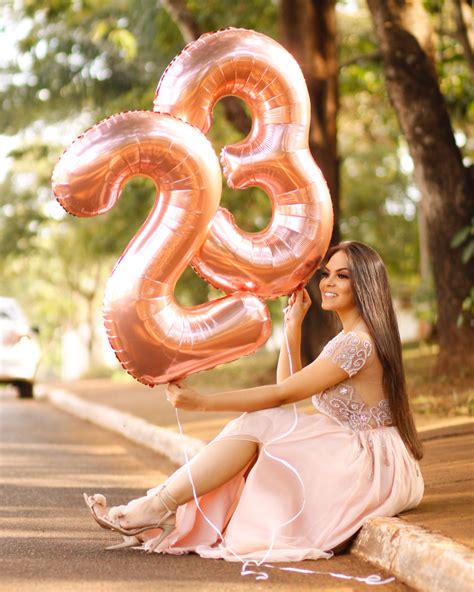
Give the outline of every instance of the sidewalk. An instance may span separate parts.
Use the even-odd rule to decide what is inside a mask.
[[[425,445],[425,456],[421,464],[426,487],[423,500],[419,507],[398,518],[378,518],[370,521],[360,530],[351,552],[382,567],[395,575],[402,581],[418,590],[446,592],[474,589],[474,418],[453,418],[418,428]],[[59,384],[41,388],[52,403],[83,418],[118,432],[166,456],[177,464],[183,461],[183,440],[190,455],[194,454],[237,414],[178,412],[185,438],[180,438],[174,409],[168,404],[164,396],[163,387],[149,388],[134,382],[114,382],[102,380],[76,382],[72,385]]]

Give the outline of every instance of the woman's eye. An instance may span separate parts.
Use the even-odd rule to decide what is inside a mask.
[[[349,279],[349,276],[348,276],[344,274],[338,274],[338,277],[341,279]]]
[[[328,272],[324,271],[323,270],[320,274],[320,276],[324,278],[329,276]]]

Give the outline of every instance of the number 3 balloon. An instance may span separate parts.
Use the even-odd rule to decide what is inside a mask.
[[[109,340],[124,368],[139,381],[152,386],[253,353],[269,336],[271,327],[267,308],[261,299],[282,296],[308,280],[326,252],[332,229],[332,208],[327,186],[308,149],[309,98],[301,71],[292,57],[276,42],[252,31],[229,29],[206,35],[186,47],[168,67],[160,81],[154,103],[155,112],[132,112],[119,114],[102,121],[79,137],[63,154],[53,173],[53,192],[67,211],[78,216],[94,216],[108,211],[118,199],[125,183],[134,175],[144,175],[155,181],[158,191],[153,210],[116,265],[106,288],[104,315]],[[230,213],[220,207],[220,171],[216,156],[203,134],[210,128],[213,104],[222,96],[231,94],[243,98],[250,108],[254,125],[247,139],[224,149],[221,159],[229,186],[243,188],[256,184],[266,190],[273,203],[273,216],[269,227],[260,233],[249,234],[237,228]],[[182,309],[173,298],[175,283],[189,262],[203,278],[231,295],[193,308]]]
[[[248,290],[264,298],[273,298],[289,293],[308,280],[324,256],[330,241],[333,221],[332,204],[325,180],[310,153],[308,145],[310,118],[309,96],[303,75],[296,61],[281,45],[264,35],[248,30],[231,28],[204,35],[184,48],[166,69],[158,85],[154,102],[155,110],[172,114],[194,125],[206,134],[212,122],[212,110],[216,102],[225,95],[234,95],[243,99],[250,109],[253,124],[249,136],[239,143],[224,148],[220,157],[229,187],[246,188],[256,184],[269,194],[273,208],[273,217],[268,227],[262,232],[251,234],[237,228],[231,214],[221,207],[214,219],[207,241],[191,262],[197,272],[212,284],[229,293],[238,290]]]

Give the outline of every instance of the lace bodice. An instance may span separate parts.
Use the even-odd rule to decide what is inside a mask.
[[[346,333],[342,331],[326,345],[319,357],[329,360],[347,372],[349,379],[313,396],[312,401],[315,408],[322,413],[335,419],[339,424],[344,425],[355,431],[365,430],[392,425],[392,420],[388,400],[383,398],[375,405],[367,405],[355,387],[349,380],[354,376],[367,364],[373,352],[373,347],[370,340],[354,332]],[[363,386],[363,379],[358,383]]]
[[[355,332],[346,332],[342,331],[327,343],[320,355],[320,359],[328,359],[348,373],[350,377],[356,374],[365,364],[372,353],[373,348],[370,340],[361,337]]]
[[[339,384],[323,392],[313,396],[312,401],[315,408],[322,413],[335,419],[339,424],[344,425],[355,431],[372,429],[374,428],[392,425],[391,415],[387,398],[383,399],[375,406],[370,406],[362,401],[353,398],[354,390],[350,385],[343,383]]]

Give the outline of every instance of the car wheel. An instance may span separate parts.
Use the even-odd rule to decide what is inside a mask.
[[[19,397],[22,398],[32,398],[33,396],[33,383],[32,383],[25,381],[19,381],[15,383],[15,385],[18,389]]]

